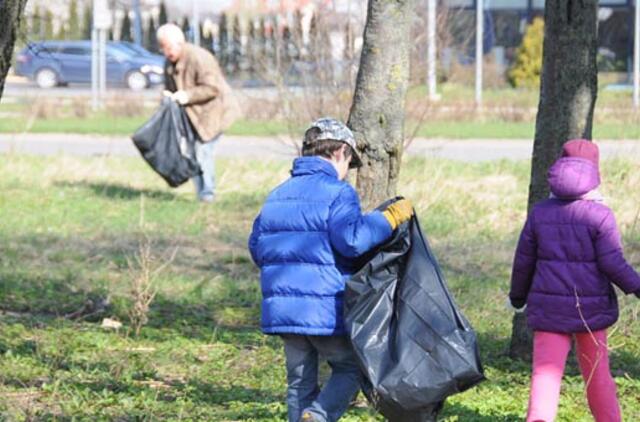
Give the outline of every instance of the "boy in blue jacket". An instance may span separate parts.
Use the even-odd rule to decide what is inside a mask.
[[[394,203],[385,210],[362,214],[357,193],[345,179],[350,169],[361,166],[352,132],[341,122],[328,118],[316,120],[305,133],[302,149],[302,157],[295,159],[290,179],[272,191],[255,221],[249,241],[249,248],[254,262],[261,268],[262,308],[261,327],[265,334],[280,335],[284,342],[288,384],[287,401],[289,422],[336,421],[341,417],[360,387],[361,375],[344,326],[342,309],[345,284],[352,272],[355,259],[389,238],[396,227],[411,217],[413,209],[409,201],[403,200]],[[326,359],[333,373],[321,391],[318,386],[319,357]]]

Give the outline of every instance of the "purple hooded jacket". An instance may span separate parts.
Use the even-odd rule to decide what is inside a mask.
[[[528,325],[534,330],[569,333],[601,330],[614,324],[618,317],[618,304],[612,282],[627,294],[640,292],[640,277],[624,259],[620,235],[612,211],[602,203],[593,200],[585,199],[587,194],[599,186],[600,178],[597,165],[583,158],[566,157],[558,160],[549,170],[548,179],[554,198],[539,202],[530,213],[519,240],[513,264],[510,297],[512,303],[527,303]]]

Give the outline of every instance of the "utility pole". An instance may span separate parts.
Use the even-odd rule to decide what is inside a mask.
[[[635,5],[635,19],[634,52],[634,81],[633,96],[634,106],[636,109],[640,108],[640,0],[636,0]]]
[[[200,46],[200,22],[199,7],[198,0],[192,0],[192,14],[193,16],[191,20],[192,24],[193,44]]]
[[[141,19],[140,0],[133,0],[134,22],[134,42],[138,45],[142,45],[142,23]]]
[[[94,12],[93,18],[94,22],[93,27],[91,33],[91,82],[92,104],[92,110],[95,111],[99,108],[99,97],[98,86],[99,82],[98,77],[98,63],[99,51],[98,47],[99,39],[99,32],[95,25],[95,20],[96,1],[94,0],[94,4],[93,8]]]
[[[475,91],[475,101],[477,106],[482,106],[483,65],[483,61],[484,19],[484,4],[483,0],[476,0],[476,55],[475,60],[476,64]]]
[[[427,76],[428,98],[432,101],[437,100],[437,76],[436,72],[437,66],[436,59],[437,55],[436,48],[436,30],[437,14],[436,10],[437,4],[437,0],[428,0],[427,7]]]
[[[92,49],[91,83],[92,91],[92,108],[94,111],[102,107],[102,102],[106,94],[106,46],[107,30],[112,26],[112,15],[108,5],[107,0],[93,0],[93,25],[91,41]]]

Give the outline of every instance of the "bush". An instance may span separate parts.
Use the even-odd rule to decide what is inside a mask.
[[[531,24],[527,28],[521,44],[516,53],[516,59],[508,74],[510,83],[515,87],[535,87],[539,86],[542,67],[544,28],[544,22],[542,18],[535,18]]]

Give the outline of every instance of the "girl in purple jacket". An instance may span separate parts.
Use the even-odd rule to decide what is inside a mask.
[[[625,294],[634,293],[640,298],[640,276],[624,259],[620,235],[612,211],[604,204],[596,189],[600,184],[598,147],[593,143],[583,140],[572,140],[563,145],[562,155],[549,170],[548,179],[551,190],[551,198],[538,203],[529,214],[518,244],[513,265],[510,296],[511,303],[517,310],[526,307],[528,324],[534,333],[533,369],[527,422],[552,422],[556,415],[565,362],[571,347],[572,337],[576,340],[577,355],[585,383],[590,409],[596,422],[620,422],[621,418],[615,383],[610,373],[606,329],[615,323],[618,317],[618,303],[612,283],[617,285]]]

